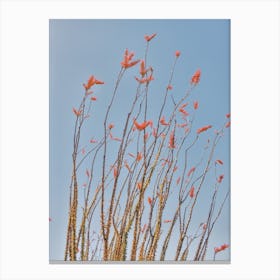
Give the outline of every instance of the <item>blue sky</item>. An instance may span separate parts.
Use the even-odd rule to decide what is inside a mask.
[[[157,114],[160,100],[165,90],[176,50],[181,51],[174,74],[172,94],[176,101],[183,94],[188,86],[190,78],[197,69],[201,69],[201,81],[192,94],[190,101],[199,100],[199,109],[197,113],[194,128],[210,124],[215,128],[219,128],[225,121],[225,114],[230,113],[230,20],[50,20],[50,216],[52,220],[50,224],[50,260],[62,260],[64,252],[69,193],[68,188],[71,176],[71,168],[72,140],[75,120],[71,107],[77,107],[84,93],[82,85],[92,74],[106,83],[95,88],[95,95],[98,99],[95,103],[91,117],[86,124],[82,138],[85,148],[89,146],[88,141],[91,137],[98,138],[102,135],[102,122],[105,110],[111,97],[125,48],[135,52],[135,58],[143,58],[145,49],[144,35],[148,34],[157,33],[156,37],[151,41],[148,57],[148,65],[153,65],[155,81],[151,82],[148,114],[148,118],[154,119]],[[120,136],[122,124],[126,114],[122,114],[127,107],[135,91],[137,84],[134,78],[138,73],[139,67],[135,66],[126,72],[118,92],[119,97],[112,109],[111,118],[114,122],[116,136]],[[227,130],[215,153],[215,157],[223,160],[224,164],[220,169],[225,176],[218,202],[220,202],[229,187],[230,181],[230,136]],[[209,245],[210,249],[225,243],[230,243],[230,209],[228,201],[217,224]],[[208,208],[207,201],[211,192],[209,185],[200,201],[202,206],[196,217],[197,221],[202,220]],[[198,158],[203,144],[209,137],[213,137],[213,133],[201,135],[201,145],[194,149],[192,155],[194,162]],[[218,254],[217,259],[229,260],[229,250]],[[169,102],[166,109],[166,115],[173,104]],[[173,204],[171,200],[168,206],[172,211]],[[212,177],[205,183],[211,185]],[[171,260],[173,255],[171,250],[169,254]],[[112,146],[112,153],[116,147]]]

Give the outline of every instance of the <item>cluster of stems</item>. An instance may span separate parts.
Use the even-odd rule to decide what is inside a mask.
[[[90,119],[89,115],[94,109],[95,100],[92,96],[91,87],[102,83],[91,78],[85,88],[85,93],[78,108],[74,110],[75,116],[72,161],[72,174],[69,190],[69,207],[64,260],[98,261],[144,261],[167,260],[184,261],[189,260],[202,261],[207,258],[208,245],[215,225],[229,196],[229,192],[216,204],[217,198],[223,178],[217,174],[221,162],[216,160],[215,151],[228,125],[226,121],[214,133],[209,125],[199,130],[194,129],[197,106],[196,102],[190,113],[185,110],[193,92],[199,82],[200,72],[195,74],[185,91],[178,100],[170,93],[172,83],[180,53],[176,52],[162,100],[158,100],[159,108],[157,117],[152,120],[148,117],[150,109],[149,104],[150,86],[153,81],[153,67],[146,68],[150,41],[147,40],[143,61],[131,62],[132,56],[127,50],[110,99],[103,121],[103,134],[87,151],[83,150],[81,140],[85,122]],[[114,126],[112,122],[112,110],[119,93],[118,89],[128,71],[140,64],[140,78],[136,79],[135,93],[130,105],[119,112],[126,115],[120,138],[114,137]],[[209,200],[208,211],[203,221],[196,221],[195,212],[199,211],[200,195],[204,187],[212,188],[212,196]],[[190,155],[192,149],[197,149],[201,143],[201,136],[210,132],[212,136],[201,149],[201,155],[194,160]],[[111,153],[110,145],[114,145],[115,154]],[[83,176],[87,178],[87,183],[82,185]],[[209,187],[209,178],[214,179]]]

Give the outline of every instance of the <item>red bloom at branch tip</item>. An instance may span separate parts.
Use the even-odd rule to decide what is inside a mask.
[[[77,116],[77,117],[81,115],[82,111],[82,110],[79,111],[74,108],[72,108],[73,113]]]
[[[114,124],[112,123],[111,122],[108,126],[108,127],[111,131],[112,128],[114,128]]]
[[[121,63],[122,67],[126,69],[131,67],[137,64],[140,60],[138,60],[132,61],[132,59],[134,55],[134,53],[133,52],[129,52],[126,48],[123,60]]]
[[[189,171],[187,175],[189,178],[191,174],[195,171],[195,167],[192,167]]]
[[[226,118],[230,118],[230,113],[228,113],[227,115],[226,113]]]
[[[168,125],[170,124],[165,121],[165,117],[163,115],[160,120],[160,124],[163,125],[167,126]]]
[[[148,202],[151,206],[152,205],[153,199],[150,197],[148,197]]]
[[[228,244],[224,244],[219,247],[215,247],[214,250],[215,254],[228,248],[229,248],[229,245]]]
[[[195,110],[197,110],[199,105],[198,101],[194,101],[193,106]]]
[[[173,89],[172,85],[169,84],[167,87],[167,90],[172,90]]]
[[[174,149],[175,147],[175,137],[174,132],[173,130],[170,134],[169,143],[169,148]]]
[[[154,128],[153,129],[152,135],[155,137],[157,137],[157,130],[158,129]]]
[[[137,182],[137,189],[140,190],[142,186],[142,183],[141,182]]]
[[[127,162],[128,161],[123,162],[125,163],[125,166],[130,173],[131,171],[131,170]]]
[[[222,175],[219,176],[217,180],[219,184],[220,183],[221,183],[224,177],[223,173]]]
[[[117,177],[118,173],[117,167],[114,167],[113,171],[114,177],[115,179]]]
[[[223,161],[219,159],[218,159],[214,162],[217,164],[223,165]]]
[[[195,194],[195,189],[193,185],[190,189],[189,194],[190,198],[193,198]]]
[[[90,141],[90,143],[95,144],[93,143],[97,143],[97,140],[96,140],[92,138]]]
[[[140,131],[144,130],[149,124],[150,126],[150,122],[152,121],[146,121],[142,123],[138,123],[135,119],[134,121],[134,125],[136,128],[137,129]]]
[[[147,70],[150,70],[145,68],[145,64],[144,60],[141,60],[140,65],[140,71],[139,72],[142,77],[146,75],[145,74],[149,71]]]
[[[230,127],[231,122],[229,122],[231,121],[227,122],[225,126],[226,128]]]
[[[93,86],[96,84],[104,84],[104,82],[96,79],[95,78],[93,75],[91,75],[88,80],[87,83],[88,84],[83,84],[84,88],[87,90],[88,90]]]
[[[141,152],[138,152],[137,155],[136,160],[139,161],[142,159],[143,155]]]
[[[94,96],[92,97],[91,98],[92,101],[96,101],[98,99]]]
[[[201,74],[201,72],[199,68],[194,74],[191,79],[191,84],[196,85],[199,83]]]
[[[148,141],[147,140],[149,137],[149,133],[145,133],[144,137],[144,141]]]
[[[147,224],[144,224],[143,228],[141,229],[141,233],[144,233],[147,227]]]
[[[189,113],[183,108],[179,108],[179,112],[183,114],[184,117],[185,115],[185,117],[189,115]]]
[[[181,52],[177,50],[175,53],[175,56],[178,57],[180,56]]]
[[[208,129],[212,128],[212,125],[209,125],[202,127],[197,130],[197,134],[199,134],[203,132],[208,130]]]
[[[156,33],[155,33],[151,35],[145,35],[144,37],[147,42],[151,41],[156,35]]]

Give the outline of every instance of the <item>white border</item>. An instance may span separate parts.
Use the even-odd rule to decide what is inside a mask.
[[[1,1],[1,159],[1,247],[0,279],[147,279],[279,279],[279,235],[279,121],[279,1],[273,1],[126,1],[20,1]],[[48,18],[231,18],[231,63],[232,85],[231,89],[232,123],[232,195],[232,238],[231,247],[232,259],[230,265],[49,265],[48,260]]]

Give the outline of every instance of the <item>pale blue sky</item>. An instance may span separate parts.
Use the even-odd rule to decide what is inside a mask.
[[[85,144],[93,136],[98,139],[102,133],[101,121],[106,107],[110,100],[125,48],[135,52],[135,58],[143,58],[145,47],[144,34],[158,33],[156,37],[151,41],[148,59],[148,64],[153,66],[155,79],[150,86],[150,105],[148,114],[151,119],[155,118],[158,108],[159,97],[163,94],[174,58],[174,52],[180,49],[181,55],[176,66],[173,83],[174,89],[169,93],[174,95],[175,99],[183,94],[193,73],[200,67],[202,74],[200,83],[195,89],[190,100],[198,100],[200,105],[196,116],[195,129],[210,123],[214,128],[219,128],[225,122],[225,114],[230,113],[230,20],[50,20],[50,216],[53,220],[50,224],[50,260],[62,260],[64,252],[68,205],[68,188],[71,176],[71,169],[72,139],[75,119],[71,107],[77,107],[84,93],[82,85],[88,78],[92,74],[101,80],[105,81],[105,85],[96,87],[95,93],[98,98],[91,118],[86,125],[82,140]],[[127,71],[119,89],[119,98],[112,110],[112,117],[116,126],[115,134],[120,137],[121,125],[125,115],[120,113],[126,109],[126,102],[130,101],[137,84],[133,78],[138,74],[138,66]],[[218,202],[229,188],[230,178],[230,137],[228,129],[216,151],[215,158],[221,158],[225,164],[219,169],[225,176]],[[230,243],[230,209],[228,201],[218,222],[209,245],[210,249],[225,243]],[[208,206],[208,199],[211,192],[209,188],[201,199],[201,204],[207,206],[201,208],[196,217],[197,221],[204,220]],[[229,250],[219,254],[216,259],[229,260]],[[193,155],[194,162],[200,152],[202,144],[194,150]],[[214,134],[210,133],[201,137],[202,142]],[[210,177],[206,184],[213,182]],[[213,255],[209,248],[209,258]],[[174,255],[169,252],[170,260]],[[172,201],[168,207],[172,208]]]

